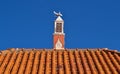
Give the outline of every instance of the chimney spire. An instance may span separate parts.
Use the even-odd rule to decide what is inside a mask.
[[[56,13],[54,10],[54,13],[57,17],[54,23],[54,28],[53,41],[53,49],[57,50],[61,50],[62,49],[63,51],[65,43],[64,42],[64,35],[65,37],[64,30],[64,20],[60,17],[63,15],[59,12],[60,13]]]

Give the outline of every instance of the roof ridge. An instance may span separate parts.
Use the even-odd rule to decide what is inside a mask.
[[[94,50],[97,51],[95,50],[102,51],[100,50],[107,52],[117,53],[120,54],[120,52],[116,50],[111,50],[107,48],[65,48],[65,50],[56,50],[48,49],[42,48],[44,49],[40,49],[36,48],[38,49],[34,48],[9,48],[5,50],[1,50],[0,53],[5,52],[10,52],[19,51],[17,52],[22,51],[38,51],[36,50],[43,51],[61,51],[74,50],[82,50],[83,51],[88,50],[89,51]]]
[[[113,53],[111,54],[116,53],[120,56],[120,52],[117,50],[102,50],[106,52],[110,52]]]

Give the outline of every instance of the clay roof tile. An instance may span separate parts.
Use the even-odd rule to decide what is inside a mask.
[[[16,48],[12,49],[6,50],[1,51],[0,58],[0,74],[22,74],[26,73],[39,74],[43,73],[50,74],[85,74],[83,73],[90,74],[119,74],[120,72],[120,52],[119,52],[115,50],[109,50],[108,48],[90,49],[91,48],[85,49],[71,49],[59,50],[43,49],[34,49],[28,48],[30,49]]]

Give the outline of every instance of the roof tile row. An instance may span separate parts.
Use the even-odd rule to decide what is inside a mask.
[[[0,74],[120,74],[120,53],[116,52],[112,52],[108,50],[63,50],[59,51],[55,50],[33,50],[27,51],[19,50],[21,51],[16,50],[14,51],[10,51],[6,53],[1,53],[0,56]]]

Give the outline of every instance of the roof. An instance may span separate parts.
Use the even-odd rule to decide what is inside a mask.
[[[56,20],[57,21],[63,21],[63,20],[59,15]]]
[[[0,74],[36,74],[120,74],[120,52],[112,50],[100,49],[75,49],[57,50],[48,50],[42,49],[44,50],[38,49],[11,49],[9,50],[5,50],[0,52]]]

